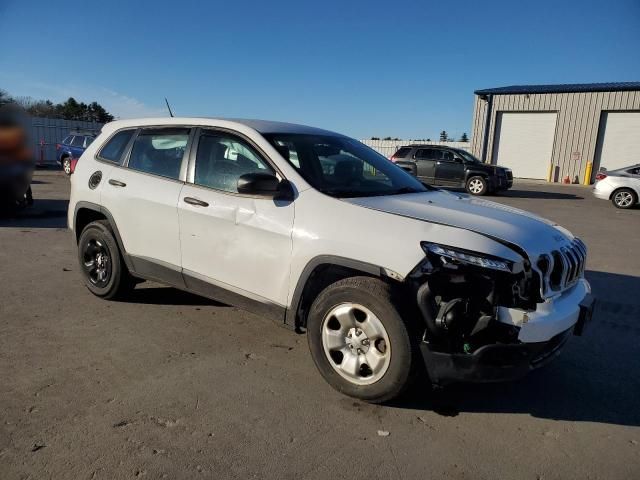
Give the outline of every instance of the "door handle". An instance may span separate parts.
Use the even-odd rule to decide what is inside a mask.
[[[184,202],[195,206],[207,207],[210,205],[206,202],[192,197],[184,197]]]
[[[110,179],[108,182],[110,185],[118,187],[126,187],[126,183],[114,179]]]

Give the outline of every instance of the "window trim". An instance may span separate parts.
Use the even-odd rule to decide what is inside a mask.
[[[210,126],[200,126],[195,128],[195,132],[192,147],[190,150],[189,160],[187,169],[186,184],[195,187],[205,189],[208,191],[245,198],[269,199],[263,196],[233,192],[195,183],[195,166],[198,147],[200,139],[204,131],[208,131],[236,137],[253,148],[263,162],[271,168],[273,173],[282,181],[287,180],[285,176],[275,163],[252,139],[238,131],[229,128]]]

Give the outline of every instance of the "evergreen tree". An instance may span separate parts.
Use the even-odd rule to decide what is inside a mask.
[[[469,140],[467,134],[465,133],[467,132],[463,133],[460,139],[461,142],[468,142]]]

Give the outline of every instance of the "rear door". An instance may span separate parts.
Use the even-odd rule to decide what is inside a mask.
[[[455,156],[455,155],[452,151],[444,149],[437,149],[438,157],[439,157],[436,163],[436,181],[438,184],[450,186],[457,186],[463,183],[464,176],[464,164],[461,158]]]
[[[434,149],[424,148],[419,148],[415,153],[414,157],[417,167],[417,175],[420,179],[430,183],[434,183],[435,171],[435,156]]]
[[[118,165],[109,172],[107,182],[102,189],[102,203],[112,214],[123,242],[126,253],[130,255],[136,271],[142,274],[178,285],[182,285],[182,277],[180,272],[181,258],[177,206],[186,173],[186,152],[191,140],[191,129],[187,127],[175,127],[159,128],[141,128],[130,143],[122,166]]]
[[[292,249],[292,233],[294,214],[294,203],[240,194],[237,190],[238,177],[253,172],[273,173],[282,178],[269,160],[249,139],[229,131],[203,128],[200,132],[196,149],[191,155],[188,177],[178,204],[183,274],[187,287],[204,295],[237,305],[245,301],[253,302],[248,307],[253,310],[257,303],[267,308],[266,314],[282,315],[287,301],[290,261]]]

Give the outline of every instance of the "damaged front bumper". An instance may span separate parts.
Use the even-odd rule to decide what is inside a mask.
[[[519,328],[517,343],[497,343],[485,345],[470,353],[446,353],[433,348],[426,340],[419,345],[431,382],[441,385],[457,382],[494,382],[512,380],[522,377],[529,372],[546,364],[558,355],[564,345],[572,334],[580,335],[591,318],[595,303],[590,293],[590,286],[586,280],[582,279],[568,291],[539,305],[535,312],[526,312],[522,310],[498,307],[498,321]]]

